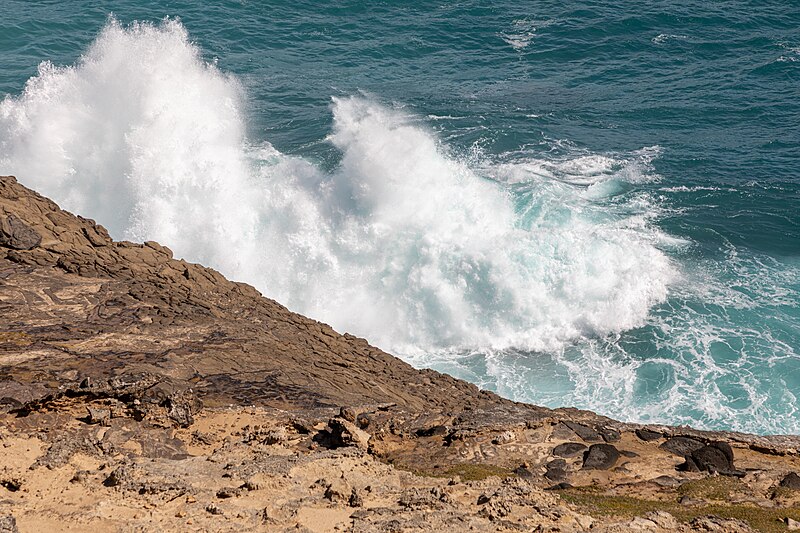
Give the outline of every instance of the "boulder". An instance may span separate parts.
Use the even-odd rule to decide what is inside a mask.
[[[591,427],[579,423],[568,421],[564,421],[563,423],[583,440],[587,442],[600,442],[604,440],[601,434]]]
[[[660,445],[660,448],[673,454],[679,456],[684,457],[691,454],[695,450],[702,448],[705,444],[701,441],[688,437],[683,437],[680,436],[676,437],[672,437]]]
[[[728,443],[716,441],[695,450],[685,456],[685,462],[678,467],[679,470],[694,472],[705,472],[742,477],[744,473],[736,470],[734,465],[732,448]]]
[[[586,445],[580,443],[570,442],[566,442],[568,443],[563,443],[557,446],[553,449],[553,455],[561,457],[570,457],[574,456],[583,451],[587,449]]]
[[[13,215],[0,216],[0,245],[17,250],[30,250],[40,245],[42,239],[40,235],[34,230],[17,217]]]
[[[664,435],[662,433],[654,431],[645,428],[641,428],[634,431],[638,438],[644,441],[652,441],[661,439]]]
[[[545,477],[549,480],[555,482],[563,481],[567,479],[566,468],[566,461],[563,459],[556,459],[547,463]]]
[[[341,418],[331,418],[328,423],[330,429],[331,445],[330,447],[335,448],[345,446],[354,446],[365,450],[369,447],[370,434],[359,428],[353,423]]]
[[[621,438],[620,432],[615,429],[608,427],[597,427],[596,430],[601,436],[604,441],[608,443],[614,442],[618,442]]]
[[[605,443],[601,444],[595,444],[591,446],[584,455],[583,466],[584,469],[591,469],[606,470],[611,468],[615,465],[619,458],[620,454],[616,447],[610,444]]]
[[[732,464],[726,455],[722,451],[715,447],[709,446],[705,446],[692,452],[691,456],[700,471],[716,472],[732,470]]]
[[[800,490],[800,475],[794,472],[790,472],[781,480],[779,485],[782,487],[791,489],[796,490]]]

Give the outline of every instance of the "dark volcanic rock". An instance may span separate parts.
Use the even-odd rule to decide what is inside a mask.
[[[561,482],[546,488],[544,490],[550,491],[567,490],[573,488],[573,485],[569,483],[565,482]]]
[[[579,436],[582,440],[589,442],[599,442],[604,440],[600,433],[586,425],[569,421],[564,421],[565,425]]]
[[[129,471],[125,466],[121,466],[112,471],[111,474],[104,480],[103,485],[109,487],[116,487],[122,485],[129,476]]]
[[[689,455],[694,451],[706,445],[702,442],[692,438],[678,436],[680,437],[672,437],[660,445],[661,448],[675,455],[683,457]]]
[[[592,445],[584,455],[583,466],[584,469],[591,469],[606,470],[611,468],[615,465],[619,458],[620,454],[616,447],[609,444],[604,443]]]
[[[795,490],[800,490],[800,475],[794,472],[789,472],[781,481],[779,485],[783,487]]]
[[[679,465],[678,469],[693,472],[701,471],[706,472],[741,477],[745,474],[736,470],[734,465],[733,456],[733,451],[730,445],[724,442],[715,441],[706,446],[694,450],[685,456],[685,463]]]
[[[652,441],[657,440],[663,437],[662,433],[654,431],[644,428],[640,428],[635,431],[637,437],[644,441]]]
[[[415,431],[416,436],[421,437],[442,436],[447,434],[447,427],[443,425],[437,425],[427,428],[421,428]]]
[[[21,220],[13,215],[4,216],[0,215],[0,246],[5,246],[17,250],[30,250],[40,245],[42,239],[40,235]]]
[[[562,481],[566,480],[566,461],[563,459],[556,459],[547,463],[545,477],[550,480],[555,482]]]
[[[574,456],[583,451],[587,449],[587,446],[580,443],[568,442],[559,445],[554,448],[552,453],[557,456],[564,457],[570,457]]]
[[[716,472],[732,470],[732,465],[724,453],[717,448],[709,446],[705,446],[692,452],[691,457],[699,470],[711,472]]]
[[[618,442],[621,438],[620,432],[612,428],[606,427],[597,427],[597,431],[601,436],[604,441],[608,443],[614,442]]]

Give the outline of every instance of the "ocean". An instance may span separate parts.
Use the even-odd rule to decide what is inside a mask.
[[[800,3],[772,1],[564,2],[338,2],[325,5],[302,1],[0,1],[0,174],[10,174],[73,212],[94,218],[119,239],[160,241],[185,259],[214,267],[232,279],[246,281],[289,308],[365,338],[418,367],[432,367],[520,401],[552,406],[576,406],[628,421],[765,433],[800,433]]]

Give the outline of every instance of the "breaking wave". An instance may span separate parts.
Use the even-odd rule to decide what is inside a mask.
[[[231,278],[246,281],[293,309],[365,337],[383,347],[409,356],[439,349],[497,349],[554,350],[578,338],[618,332],[643,324],[652,306],[665,300],[676,270],[659,246],[668,240],[648,222],[658,209],[646,195],[628,193],[632,183],[652,178],[649,167],[655,148],[628,155],[577,155],[554,161],[518,156],[501,162],[458,157],[416,118],[364,96],[332,99],[333,127],[327,140],[342,153],[337,169],[327,172],[303,159],[282,154],[265,141],[247,139],[243,90],[238,81],[204,60],[180,23],[169,19],[158,25],[138,23],[125,27],[112,20],[74,67],[60,67],[44,62],[19,97],[8,97],[0,106],[0,171],[16,174],[26,184],[54,198],[66,208],[98,219],[118,238],[162,241],[184,258],[213,266]]]

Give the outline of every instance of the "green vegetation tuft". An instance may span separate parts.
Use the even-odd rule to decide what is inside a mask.
[[[746,492],[750,490],[738,479],[726,476],[713,476],[694,481],[690,481],[683,484],[677,489],[677,493],[681,496],[688,496],[694,498],[710,500],[725,501],[729,500],[731,493],[740,492]]]
[[[511,470],[499,466],[484,464],[460,464],[444,469],[434,471],[413,469],[389,460],[388,462],[398,469],[407,471],[417,476],[423,477],[450,478],[457,476],[463,481],[479,481],[494,476],[505,478],[515,475]]]
[[[784,508],[763,508],[752,504],[712,503],[690,507],[682,505],[675,501],[661,501],[635,498],[627,496],[604,495],[593,490],[571,489],[560,493],[565,501],[574,505],[581,511],[591,514],[629,518],[643,516],[652,511],[666,511],[682,522],[688,522],[698,517],[713,515],[723,518],[737,519],[746,522],[755,530],[767,533],[788,531],[783,519],[787,517],[800,521],[800,507]],[[723,494],[730,494],[736,487],[724,480],[719,482],[713,481],[721,478],[710,478],[689,483],[683,491],[679,490],[680,494],[695,497],[705,495],[716,498]]]
[[[509,477],[514,474],[508,469],[493,465],[477,464],[461,464],[453,467],[445,471],[445,477],[453,477],[458,476],[464,481],[479,481],[493,476],[502,477]]]

